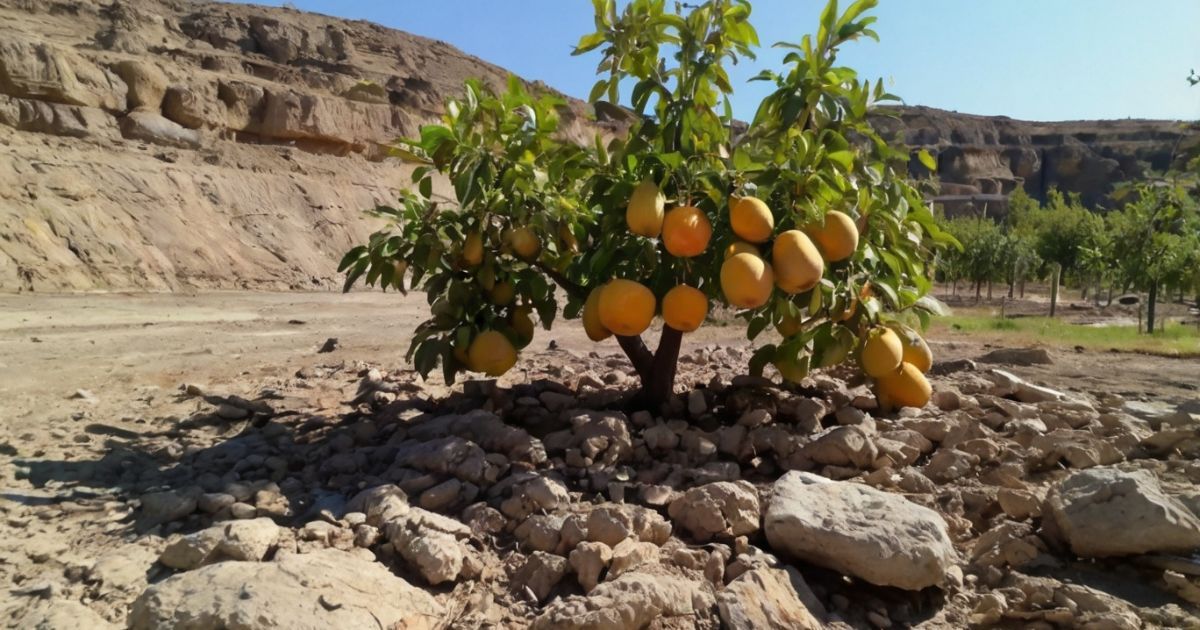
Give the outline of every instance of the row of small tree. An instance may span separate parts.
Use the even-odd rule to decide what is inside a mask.
[[[961,250],[946,250],[937,264],[939,276],[957,294],[959,282],[968,282],[979,299],[985,288],[990,299],[994,282],[1006,284],[1008,297],[1024,293],[1025,281],[1061,279],[1062,284],[1080,289],[1084,299],[1091,290],[1098,302],[1107,287],[1107,300],[1111,302],[1114,292],[1147,292],[1148,333],[1154,331],[1155,307],[1164,292],[1182,301],[1190,295],[1200,300],[1200,207],[1195,190],[1186,179],[1176,178],[1170,181],[1146,182],[1120,189],[1115,196],[1123,205],[1103,215],[1087,210],[1077,196],[1051,191],[1044,205],[1019,190],[1010,199],[1009,212],[1003,218],[961,217],[944,221],[946,229],[964,245]]]

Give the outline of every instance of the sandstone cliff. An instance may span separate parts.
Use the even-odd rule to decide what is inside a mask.
[[[1009,194],[1019,187],[1041,200],[1051,188],[1080,193],[1086,206],[1105,208],[1114,183],[1143,178],[1151,171],[1160,173],[1168,168],[1182,151],[1200,140],[1195,126],[1174,121],[1123,120],[1058,122],[1046,123],[962,114],[924,107],[891,108],[890,116],[877,116],[872,123],[886,136],[929,151],[937,160],[941,192],[948,195]],[[909,168],[916,175],[928,174],[916,159]]]
[[[335,266],[340,254],[376,227],[360,211],[391,199],[408,180],[408,169],[384,158],[389,141],[435,119],[445,98],[460,93],[462,81],[471,76],[499,85],[507,72],[442,43],[364,22],[352,22],[284,9],[178,0],[0,0],[0,223],[0,291],[47,290],[237,288],[329,288],[337,285]],[[1036,194],[1052,185],[1083,192],[1090,202],[1100,200],[1112,180],[1136,176],[1146,165],[1161,166],[1180,136],[1173,123],[1139,122],[1040,124],[957,115],[923,108],[901,109],[899,119],[881,121],[888,131],[937,154],[949,191],[1009,192],[1020,182]],[[583,141],[598,130],[585,104],[572,100],[565,134]]]

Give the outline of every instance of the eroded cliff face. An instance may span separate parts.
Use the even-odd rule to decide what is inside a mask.
[[[45,290],[236,288],[305,289],[337,286],[336,264],[342,253],[377,227],[361,210],[395,199],[411,171],[395,160],[384,160],[390,142],[436,120],[446,97],[461,94],[463,80],[475,76],[499,88],[508,73],[439,42],[369,24],[265,7],[163,0],[0,0],[0,203],[0,291]],[[582,140],[607,129],[589,122],[584,104],[574,101],[564,121],[566,135]]]
[[[1200,141],[1196,126],[1174,121],[1123,120],[1058,122],[1048,123],[1015,120],[1004,117],[976,116],[923,107],[888,108],[889,116],[876,116],[872,122],[884,135],[930,152],[937,160],[941,192],[946,195],[1011,194],[1018,186],[1034,197],[1042,200],[1051,188],[1078,193],[1089,207],[1102,208],[1109,204],[1109,194],[1116,183],[1143,178],[1150,171],[1163,172],[1188,147]],[[909,169],[916,175],[928,174],[916,159]]]
[[[391,200],[409,180],[407,167],[386,157],[389,142],[436,120],[445,99],[460,93],[463,80],[473,76],[499,87],[508,73],[443,43],[374,25],[273,8],[176,0],[0,0],[0,215],[0,290],[184,290],[194,288],[320,289],[337,286],[336,263],[342,253],[378,226],[360,211]],[[1037,124],[911,108],[880,124],[915,146],[926,146],[938,156],[947,191],[1009,192],[1020,182],[1035,195],[1055,185],[1100,201],[1113,180],[1136,176],[1146,163],[1161,168],[1180,136],[1174,123],[1140,122]],[[580,142],[620,132],[620,124],[595,115],[580,101],[570,101],[563,134]]]

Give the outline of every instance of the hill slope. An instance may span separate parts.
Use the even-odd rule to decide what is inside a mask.
[[[328,288],[336,285],[335,264],[341,253],[376,227],[359,211],[390,199],[408,179],[406,167],[384,159],[386,143],[435,119],[445,98],[458,93],[463,80],[473,76],[498,85],[507,72],[443,43],[374,25],[267,7],[169,0],[0,0],[0,140],[7,148],[0,155],[0,291],[123,289],[180,290],[191,288]],[[948,181],[960,184],[963,191],[1009,191],[1021,177],[1032,187],[1077,186],[1091,199],[1099,197],[1112,177],[1130,175],[1142,161],[1159,163],[1179,136],[1173,123],[1081,123],[1069,129],[1052,125],[1033,128],[920,108],[902,110],[900,120],[883,122],[894,133],[937,152]],[[569,137],[590,138],[597,128],[585,104],[573,100],[566,122]]]

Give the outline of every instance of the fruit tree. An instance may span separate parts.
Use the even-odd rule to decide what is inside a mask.
[[[373,210],[392,224],[344,256],[347,289],[357,281],[427,292],[431,315],[416,331],[408,357],[424,375],[440,366],[448,382],[464,371],[503,375],[534,336],[535,320],[547,331],[559,318],[580,319],[589,339],[599,343],[613,336],[643,383],[635,403],[654,408],[671,396],[682,337],[702,325],[714,305],[725,305],[745,321],[750,340],[773,327],[780,338],[757,346],[747,371],[759,375],[771,364],[785,380],[799,380],[812,369],[855,360],[875,382],[881,398],[894,405],[923,405],[929,396],[929,350],[914,328],[925,324],[939,304],[928,297],[931,253],[954,239],[940,230],[917,187],[906,178],[909,152],[890,145],[868,125],[868,113],[894,96],[835,62],[839,46],[863,36],[875,38],[867,12],[876,0],[859,0],[840,14],[834,0],[823,10],[817,34],[777,46],[788,49],[782,71],[764,71],[754,78],[774,86],[747,125],[732,118],[730,65],[752,57],[759,44],[747,0],[713,0],[668,11],[665,0],[634,0],[618,11],[615,0],[594,0],[596,32],[582,37],[575,54],[599,50],[602,56],[591,99],[620,103],[623,89],[632,86],[625,104],[633,121],[628,131],[582,145],[566,140],[557,125],[563,101],[554,95],[530,94],[515,77],[499,94],[472,80],[461,99],[448,101],[442,124],[422,127],[419,138],[401,141],[395,153],[417,165],[400,207]],[[456,203],[442,206],[431,199],[435,173],[452,183]],[[642,338],[660,314],[664,323],[655,351]],[[932,168],[927,153],[914,156]]]

